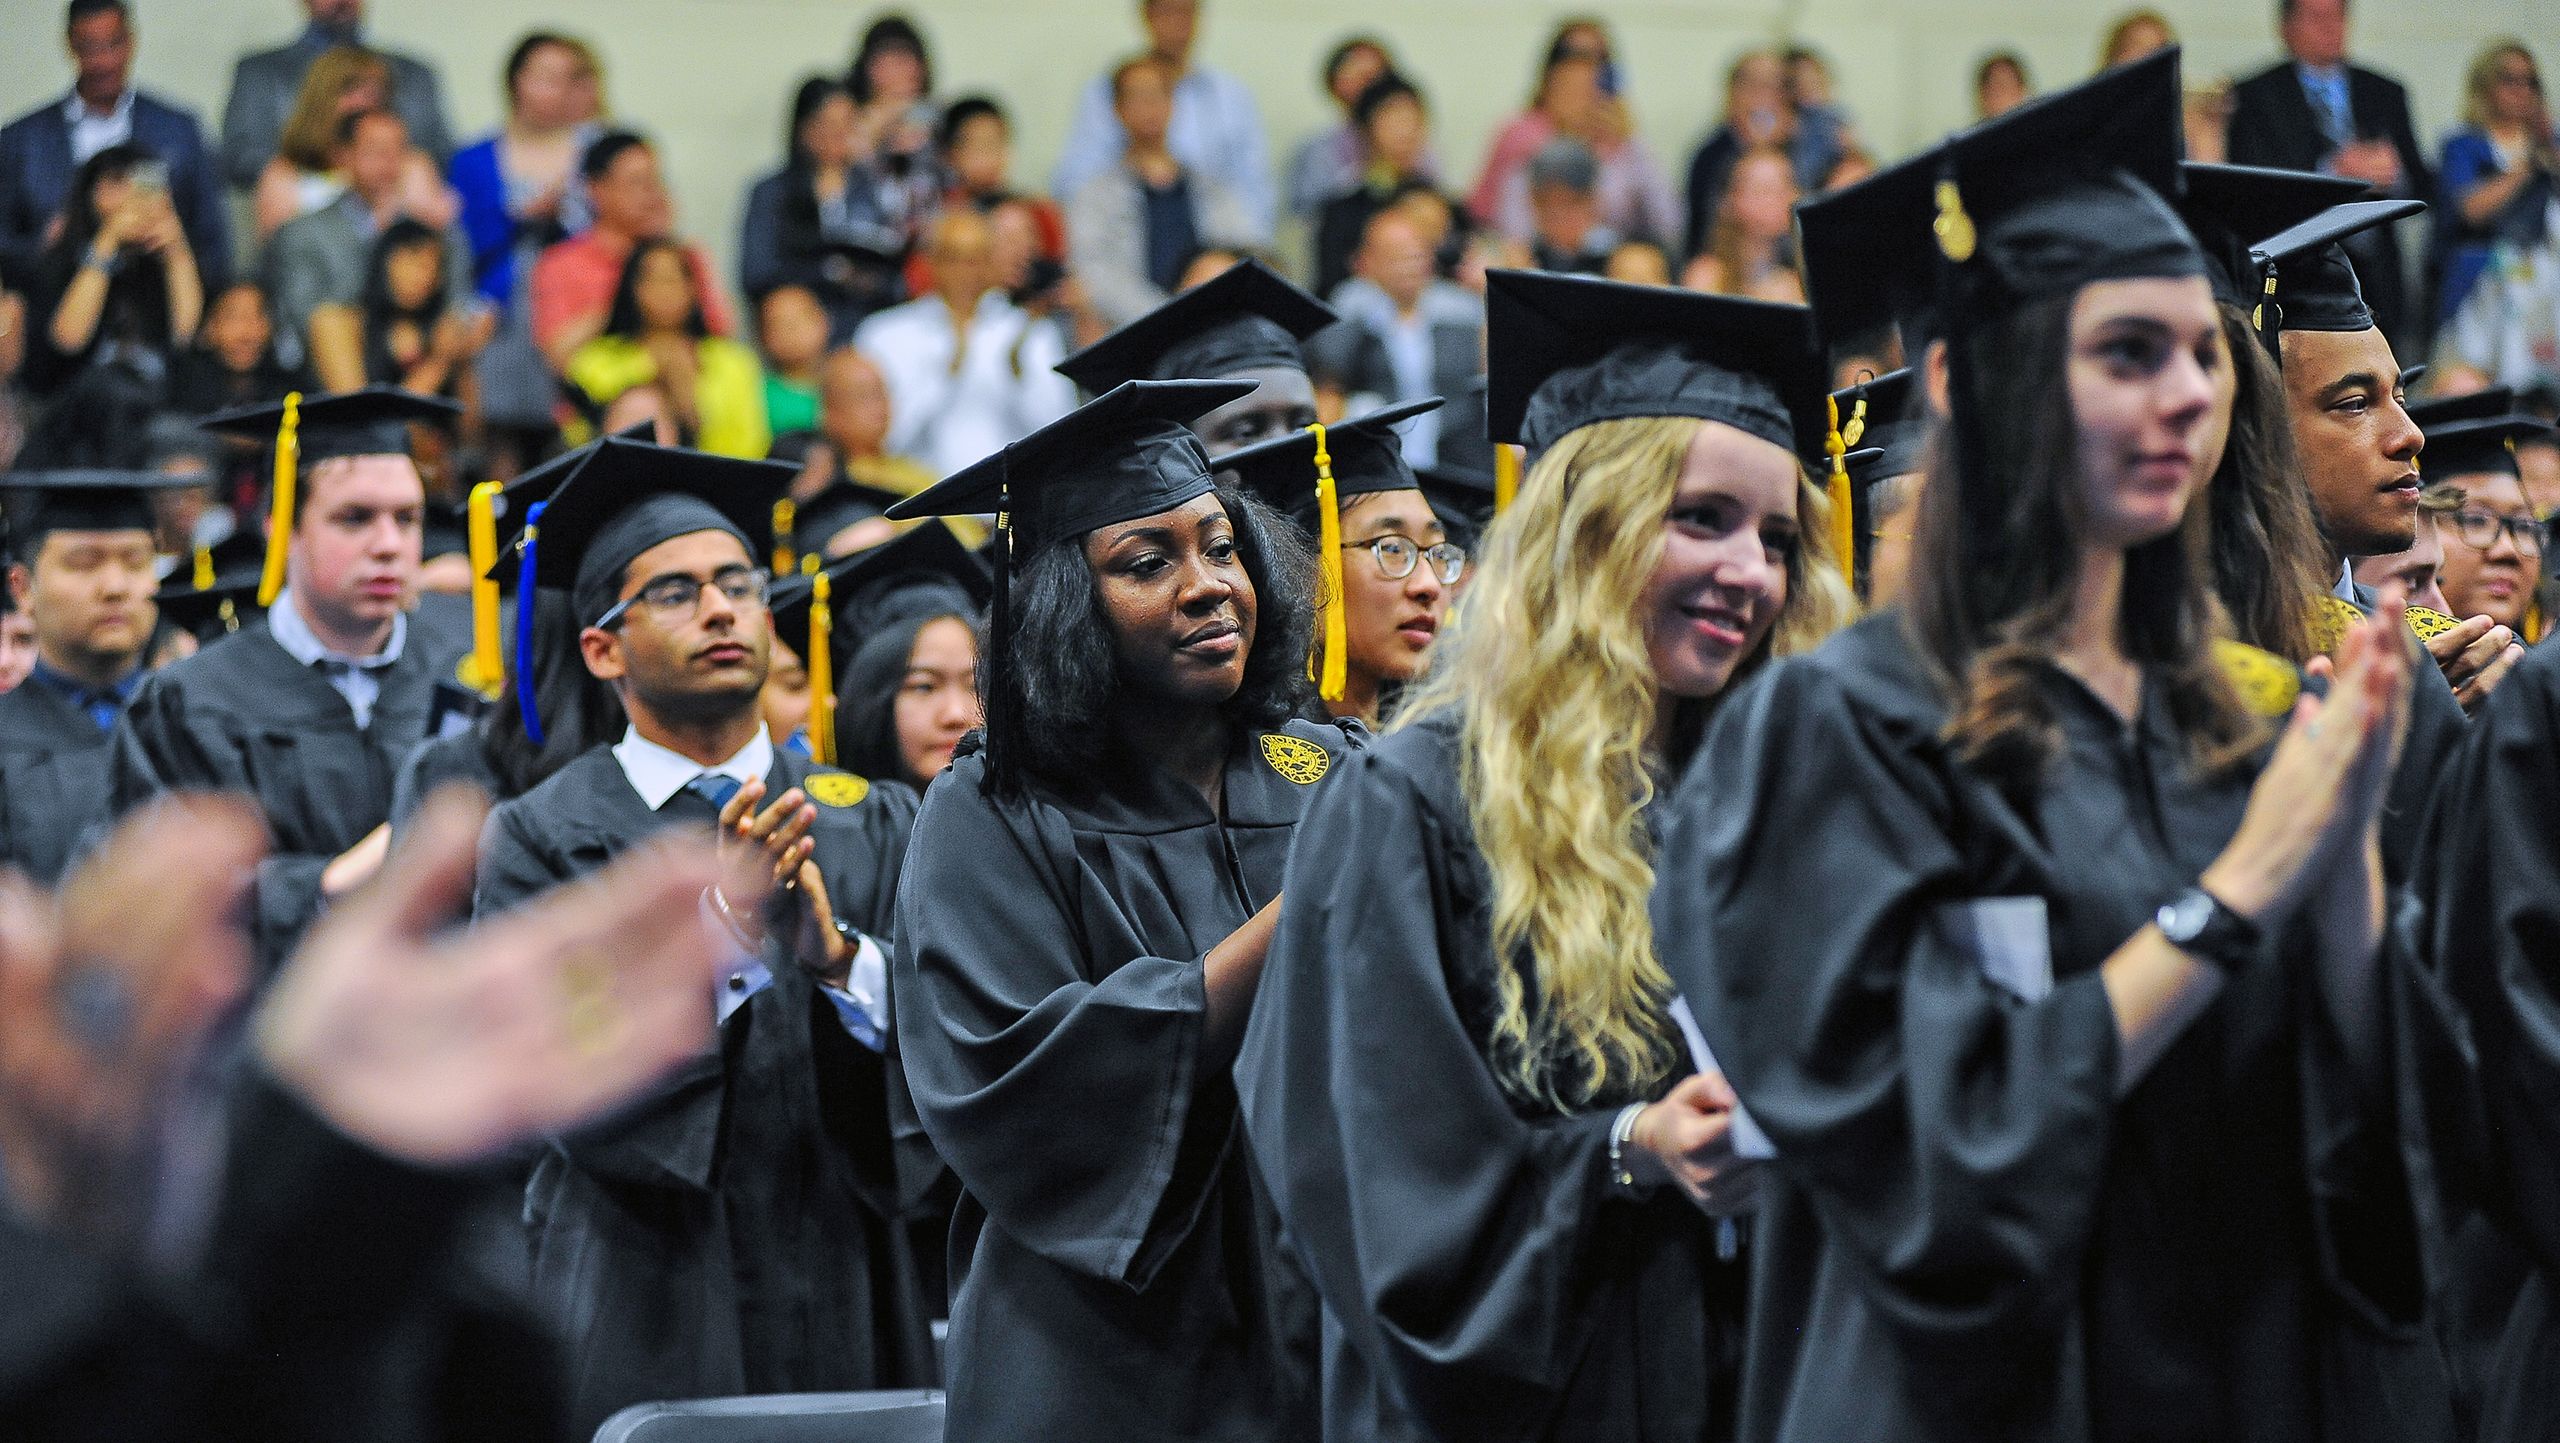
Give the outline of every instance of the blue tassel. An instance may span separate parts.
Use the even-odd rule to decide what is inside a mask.
[[[545,739],[539,718],[534,675],[536,559],[538,524],[548,502],[534,502],[528,509],[520,550],[520,564],[516,604],[515,691],[527,737],[537,747],[544,745]]]

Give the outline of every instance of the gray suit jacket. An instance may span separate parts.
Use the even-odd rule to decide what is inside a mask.
[[[307,356],[307,323],[312,310],[323,303],[361,304],[374,236],[360,200],[350,191],[320,209],[294,219],[279,229],[264,255],[265,279],[279,336],[289,336]],[[459,311],[474,295],[470,260],[458,233],[448,227],[444,233],[449,308]]]
[[[248,55],[238,62],[223,117],[221,151],[223,173],[233,186],[245,190],[254,187],[265,164],[278,152],[282,129],[290,116],[308,65],[335,42],[310,30],[283,47]],[[450,157],[452,146],[435,73],[417,59],[382,50],[392,72],[392,108],[408,126],[411,143],[434,157],[440,166]]]

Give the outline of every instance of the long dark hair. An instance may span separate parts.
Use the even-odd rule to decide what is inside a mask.
[[[2213,584],[2238,639],[2299,664],[2318,653],[2311,618],[2331,579],[2321,573],[2323,547],[2292,437],[2287,401],[2279,371],[2257,343],[2245,312],[2227,303],[2221,305],[2225,337],[2235,370],[2236,393],[2229,441],[2208,489]]]
[[[1123,682],[1110,628],[1080,536],[1055,541],[1027,559],[1011,583],[1012,631],[1001,670],[995,664],[995,647],[982,635],[979,648],[979,690],[991,714],[1007,719],[1003,745],[990,755],[986,786],[997,795],[1015,794],[1032,781],[1064,788],[1088,784],[1111,757],[1110,713]],[[1240,560],[1256,594],[1257,629],[1239,689],[1219,710],[1235,731],[1266,730],[1299,713],[1308,698],[1305,664],[1312,642],[1316,587],[1313,552],[1284,517],[1237,489],[1221,485],[1214,492],[1234,525]]]
[[[477,729],[480,753],[504,799],[522,795],[592,748],[617,741],[627,718],[614,689],[587,671],[577,643],[578,629],[573,601],[564,591],[536,589],[532,683],[545,730],[545,740],[537,746],[526,733],[514,689],[524,684],[522,676],[510,676],[508,694],[484,714]]]
[[[804,126],[828,100],[841,95],[850,98],[850,93],[842,82],[823,76],[812,76],[803,80],[795,93],[785,137],[784,152],[786,167],[797,170],[812,169],[812,160],[801,144],[800,135]]]
[[[1953,446],[1943,417],[1930,444],[1904,623],[1950,699],[1946,734],[1964,762],[2008,787],[2033,786],[2061,741],[2044,682],[2053,668],[2052,649],[2070,616],[2082,553],[2074,541],[2087,527],[2075,420],[2066,389],[2071,294],[2034,301],[1976,328],[1966,342],[1972,404],[2002,424],[1976,426],[1974,447]],[[2208,506],[2192,504],[2178,529],[2126,551],[2123,594],[2139,601],[2120,608],[2120,645],[2162,687],[2172,716],[2199,764],[2216,769],[2238,760],[2262,735],[2217,663],[2210,644],[2226,623],[2211,588]],[[1952,459],[1964,448],[1978,451],[1975,466]]]
[[[916,55],[920,73],[920,99],[930,99],[934,89],[932,63],[929,49],[916,25],[903,14],[893,12],[879,17],[865,30],[849,65],[843,85],[858,105],[868,105],[874,96],[867,70],[869,63],[880,51],[890,48],[904,48]]]
[[[398,368],[387,347],[390,327],[404,321],[419,327],[422,343],[443,318],[448,304],[450,278],[445,271],[451,260],[440,233],[416,219],[403,216],[387,224],[370,249],[361,303],[364,364],[368,380],[398,381]],[[437,277],[425,300],[414,308],[400,307],[390,290],[389,259],[397,252],[418,248],[432,249],[437,259]]]
[[[660,236],[635,243],[625,262],[617,282],[603,333],[636,340],[647,332],[636,298],[636,289],[643,266],[651,255],[663,252],[675,255],[689,282],[688,314],[684,329],[698,340],[711,334],[702,310],[691,258],[680,243]]]
[[[64,202],[62,231],[46,253],[46,274],[56,297],[67,287],[104,223],[96,202],[97,187],[107,179],[128,177],[135,168],[158,159],[150,150],[125,142],[102,149],[79,167]],[[171,327],[164,268],[159,256],[133,248],[120,254],[98,332],[103,340],[113,331],[165,350]]]
[[[911,775],[896,727],[896,706],[922,630],[937,620],[953,619],[977,629],[976,617],[954,609],[938,609],[905,615],[865,638],[849,655],[838,692],[836,735],[838,764],[862,776],[901,780],[922,791],[932,778]]]

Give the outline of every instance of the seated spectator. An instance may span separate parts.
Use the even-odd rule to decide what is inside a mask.
[[[1529,241],[1532,263],[1537,269],[1601,275],[1621,237],[1603,222],[1598,192],[1600,167],[1590,148],[1572,137],[1558,136],[1535,155],[1521,178],[1529,199],[1532,227]]]
[[[1037,232],[1036,255],[1062,263],[1067,253],[1064,215],[1056,203],[1045,197],[1019,193],[1011,179],[1012,129],[1008,116],[994,100],[974,94],[955,101],[944,111],[938,138],[938,153],[947,188],[941,201],[945,210],[968,204],[991,213],[998,205],[1017,204],[1026,207]],[[920,294],[931,286],[919,251],[909,273],[910,294]]]
[[[146,415],[165,395],[168,362],[195,334],[204,301],[199,274],[158,165],[133,146],[119,145],[98,152],[77,171],[59,237],[45,250],[29,297],[30,337],[22,379],[29,393],[71,422],[63,399],[76,388],[103,387]],[[37,426],[39,438],[56,423],[50,415]],[[87,409],[90,418],[112,413]]]
[[[1796,130],[1807,146],[1834,155],[1858,145],[1851,116],[1837,100],[1832,71],[1822,53],[1804,44],[1795,44],[1783,51],[1785,97],[1795,119]]]
[[[1338,122],[1300,142],[1287,168],[1284,196],[1291,216],[1312,224],[1326,201],[1361,186],[1369,166],[1369,152],[1355,114],[1359,97],[1374,81],[1396,69],[1383,43],[1371,36],[1358,36],[1341,42],[1328,56],[1323,73],[1323,87],[1343,116]],[[1436,175],[1436,164],[1425,156],[1425,173]]]
[[[1428,110],[1420,93],[1408,80],[1391,72],[1373,81],[1355,102],[1353,113],[1368,166],[1351,187],[1326,200],[1317,217],[1314,242],[1314,290],[1328,296],[1350,273],[1351,262],[1370,218],[1414,189],[1430,189]]]
[[[1979,122],[1993,119],[2015,108],[2033,95],[2033,89],[2023,57],[2013,51],[1993,52],[1979,63],[1974,80],[1975,115]]]
[[[1059,258],[1045,252],[1039,209],[1030,198],[1016,197],[1002,201],[985,210],[993,242],[993,272],[997,288],[1036,325],[1055,329],[1063,352],[1071,354],[1110,329],[1093,311],[1082,285]]]
[[[1709,250],[1719,205],[1744,154],[1773,147],[1789,162],[1792,186],[1797,192],[1819,189],[1844,149],[1842,130],[1834,119],[1809,123],[1796,106],[1788,80],[1789,67],[1778,51],[1749,51],[1737,59],[1727,74],[1724,119],[1692,155],[1687,177],[1686,220],[1682,238],[1684,256],[1693,260]]]
[[[130,144],[162,163],[178,218],[208,285],[219,285],[229,271],[229,224],[219,176],[194,114],[130,83],[136,35],[124,0],[74,0],[67,6],[65,40],[76,73],[70,94],[19,117],[0,130],[0,265],[14,275],[29,275],[51,239],[78,167],[111,145]]]
[[[533,335],[539,350],[556,367],[562,367],[579,347],[602,332],[630,252],[639,241],[673,237],[676,219],[654,148],[636,133],[608,130],[589,146],[580,159],[580,176],[594,213],[589,229],[546,248],[535,266],[531,289]],[[686,242],[681,246],[694,280],[696,302],[712,335],[732,334],[731,314],[714,281],[715,272],[701,247]]]
[[[279,153],[282,135],[302,93],[307,70],[326,52],[342,48],[364,48],[362,29],[363,0],[303,0],[310,21],[303,33],[287,45],[244,57],[237,63],[224,112],[221,150],[224,173],[233,186],[246,191],[257,185],[267,163]],[[451,146],[435,72],[417,60],[393,51],[377,51],[391,71],[387,102],[403,119],[414,142],[440,165]]]
[[[828,316],[815,297],[806,287],[786,284],[767,291],[758,306],[757,334],[762,360],[764,401],[768,427],[775,436],[816,429],[819,411],[819,369],[829,349]]]
[[[168,410],[187,419],[276,400],[293,390],[318,391],[318,387],[305,369],[285,364],[278,356],[274,328],[265,291],[253,280],[241,279],[223,288],[208,304],[193,343],[173,357],[166,403]]]
[[[1731,170],[1703,249],[1683,272],[1682,283],[1690,289],[1753,299],[1801,304],[1805,300],[1804,286],[1793,262],[1793,212],[1799,196],[1787,153],[1771,145],[1746,152]]]
[[[853,129],[853,157],[864,165],[878,190],[878,204],[913,248],[938,207],[945,180],[936,170],[936,144],[941,118],[932,96],[933,80],[930,56],[920,31],[907,17],[893,13],[876,18],[866,29],[842,82],[858,108]]]
[[[848,347],[831,352],[822,364],[820,434],[834,462],[827,480],[840,479],[895,495],[914,495],[939,478],[917,460],[887,450],[894,414],[887,380],[875,362],[858,350]]]
[[[348,183],[337,148],[345,122],[354,115],[387,110],[391,71],[383,57],[368,51],[344,47],[324,53],[311,66],[276,155],[260,173],[253,200],[257,239],[263,244],[290,221],[325,207],[342,193]],[[413,145],[405,149],[398,175],[401,210],[437,225],[451,224],[459,215],[459,205],[445,184],[433,155]]]
[[[1621,244],[1611,253],[1602,272],[1604,278],[1630,284],[1666,286],[1673,282],[1669,259],[1662,248],[1646,241],[1629,241]]]
[[[1862,149],[1853,149],[1842,153],[1822,177],[1816,194],[1827,194],[1864,180],[1876,173],[1877,165],[1872,154]]]
[[[1477,181],[1466,199],[1467,208],[1478,225],[1496,228],[1505,192],[1531,159],[1549,140],[1573,127],[1587,124],[1578,115],[1613,85],[1614,62],[1606,29],[1596,21],[1578,18],[1559,25],[1546,51],[1529,107],[1505,123],[1489,147]]]
[[[1577,142],[1592,158],[1597,220],[1619,236],[1652,240],[1668,245],[1678,239],[1679,205],[1647,146],[1636,136],[1622,100],[1603,86],[1603,68],[1589,60],[1567,59],[1549,77],[1548,90],[1559,118],[1555,139]],[[1528,170],[1515,173],[1504,185],[1493,218],[1494,227],[1512,238],[1528,240],[1535,228]]]
[[[1124,63],[1111,77],[1116,133],[1127,137],[1118,164],[1091,176],[1069,199],[1069,233],[1073,263],[1097,312],[1112,327],[1127,324],[1168,299],[1194,254],[1207,248],[1248,248],[1258,234],[1244,201],[1215,174],[1193,168],[1168,149],[1168,130],[1173,112],[1173,79],[1163,62],[1150,54]],[[1187,0],[1155,0],[1162,5]]]
[[[1189,172],[1212,178],[1233,197],[1240,223],[1236,244],[1251,247],[1267,246],[1274,231],[1277,203],[1259,108],[1249,88],[1236,77],[1191,62],[1199,24],[1200,0],[1141,0],[1138,7],[1147,38],[1145,57],[1156,62],[1164,81],[1167,115],[1159,143]],[[1124,65],[1088,83],[1052,176],[1050,191],[1071,207],[1092,182],[1120,167],[1132,143],[1120,113]]]
[[[2435,205],[2443,277],[2439,319],[2448,321],[2458,314],[2502,244],[2514,255],[2528,255],[2549,245],[2555,194],[2560,194],[2560,144],[2533,56],[2520,42],[2493,41],[2474,59],[2467,78],[2462,126],[2443,143]]]
[[[460,264],[445,234],[404,216],[388,224],[374,243],[359,303],[328,302],[314,308],[309,323],[312,365],[326,391],[338,392],[376,384],[456,400],[464,405],[462,432],[467,436],[476,432],[476,387],[470,363],[491,334],[495,318],[451,272]]]
[[[2152,9],[2137,9],[2122,16],[2110,26],[2101,45],[2098,69],[2103,71],[2147,56],[2177,43],[2177,37],[2166,17]]]
[[[841,342],[864,317],[901,299],[909,241],[903,217],[884,207],[884,198],[897,194],[871,163],[858,158],[855,131],[858,111],[849,93],[835,81],[813,77],[802,84],[794,101],[785,166],[755,183],[744,208],[739,246],[740,281],[746,296],[756,298],[780,284],[807,288],[827,310],[831,337]]]
[[[1478,296],[1435,275],[1432,247],[1411,216],[1402,209],[1387,209],[1370,218],[1353,263],[1354,274],[1327,296],[1343,320],[1310,338],[1305,347],[1309,371],[1322,397],[1329,392],[1346,398],[1345,414],[1360,414],[1381,405],[1433,396],[1462,397],[1483,371],[1484,305]],[[1401,447],[1407,462],[1419,469],[1438,464],[1443,414],[1434,410],[1401,427]]]
[[[320,361],[310,352],[309,322],[314,311],[326,304],[361,306],[375,238],[401,217],[418,220],[436,232],[448,253],[444,269],[451,306],[458,312],[472,293],[468,260],[459,233],[427,216],[409,212],[403,179],[412,153],[401,118],[389,111],[364,111],[341,119],[333,152],[335,166],[346,176],[346,188],[324,207],[293,220],[278,232],[266,256],[267,281],[278,324],[293,344],[293,354],[310,358],[316,372]]]
[[[857,330],[854,345],[880,367],[888,388],[892,421],[886,449],[915,457],[938,477],[953,474],[1074,409],[1073,384],[1052,369],[1066,355],[1054,328],[1036,325],[995,286],[992,230],[984,217],[963,209],[938,218],[927,239],[935,278],[935,292],[878,314]]]
[[[474,288],[498,319],[491,340],[476,364],[483,428],[496,465],[511,473],[534,459],[551,439],[556,392],[552,376],[531,336],[529,277],[543,248],[587,227],[588,202],[577,175],[579,157],[598,131],[604,110],[601,69],[590,47],[573,37],[538,30],[517,42],[502,72],[506,117],[498,131],[456,152],[447,173],[460,205],[459,227],[469,247]]]
[[[661,238],[639,242],[629,251],[601,333],[577,348],[563,376],[599,408],[633,387],[648,386],[660,391],[666,412],[690,446],[719,455],[761,460],[769,451],[771,436],[764,409],[762,375],[752,352],[741,344],[712,333],[697,294],[687,252],[677,241]]]

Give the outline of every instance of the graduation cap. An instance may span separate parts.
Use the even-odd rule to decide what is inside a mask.
[[[907,618],[940,615],[976,616],[991,598],[994,583],[990,566],[960,541],[947,525],[937,520],[915,526],[895,539],[775,583],[769,605],[775,634],[803,658],[809,672],[813,706],[808,727],[815,759],[833,764],[835,680],[858,643]]]
[[[1494,512],[1496,477],[1491,469],[1451,461],[1444,456],[1442,460],[1416,473],[1416,481],[1453,542],[1470,551],[1475,549],[1485,528],[1490,525]]]
[[[186,584],[166,584],[156,593],[155,600],[164,621],[207,642],[234,631],[264,612],[255,598],[262,578],[256,569],[239,569],[200,581],[190,576]]]
[[[2268,255],[2260,248],[2267,241],[2371,192],[2364,182],[2309,172],[2186,161],[2180,168],[2185,191],[2175,206],[2207,257],[2207,273],[2218,299],[2248,309],[2259,302]]]
[[[1316,297],[1286,280],[1258,260],[1246,259],[1208,281],[1179,294],[1057,364],[1056,370],[1096,396],[1128,381],[1227,377],[1249,369],[1269,367],[1305,368],[1300,343],[1340,319],[1337,313]]]
[[[1323,591],[1319,694],[1327,701],[1341,701],[1347,682],[1347,644],[1340,522],[1341,507],[1353,496],[1419,488],[1418,480],[1405,458],[1393,426],[1441,407],[1441,398],[1433,397],[1386,407],[1354,421],[1328,427],[1320,425],[1227,454],[1216,462],[1222,470],[1234,472],[1245,487],[1293,518],[1316,538]]]
[[[1807,307],[1519,269],[1487,273],[1488,378],[1486,408],[1490,439],[1542,452],[1572,430],[1603,420],[1680,415],[1721,422],[1802,455],[1833,442],[1823,365]],[[1837,539],[1846,542],[1850,506],[1845,475],[1835,472],[1832,498]]]
[[[1914,372],[1908,366],[1831,393],[1832,412],[1844,418],[1839,432],[1846,450],[1839,461],[1848,478],[1850,541],[1840,562],[1863,597],[1865,593],[1875,530],[1874,487],[1919,469],[1928,429],[1928,416],[1914,383]]]
[[[890,507],[905,499],[905,494],[841,475],[815,495],[791,507],[791,524],[786,528],[792,548],[813,555],[822,553],[828,541],[848,528],[871,519],[885,516]],[[792,565],[777,570],[797,570]]]
[[[451,423],[460,417],[461,407],[452,401],[386,386],[370,386],[354,391],[311,397],[292,391],[283,400],[215,413],[197,422],[209,433],[271,443],[274,467],[267,549],[259,598],[260,607],[271,605],[284,583],[285,553],[293,528],[298,480],[305,469],[326,460],[379,455],[410,456],[409,424],[416,422]]]
[[[1009,638],[1010,573],[1049,546],[1105,526],[1169,511],[1214,490],[1213,467],[1187,423],[1254,390],[1244,381],[1129,381],[887,510],[890,520],[995,513],[997,520],[995,580],[989,629],[992,664],[1000,670]],[[991,756],[1005,748],[1001,738],[1012,721],[991,698],[986,713]]]
[[[2411,405],[2408,413],[2426,437],[2421,459],[2428,474],[2444,478],[2495,473],[2519,475],[2514,453],[2517,444],[2554,434],[2552,424],[2517,410],[2511,389],[2492,387],[2474,393]]]
[[[0,489],[8,492],[11,543],[21,560],[32,564],[47,535],[56,530],[107,531],[156,530],[152,493],[205,485],[203,476],[127,470],[50,470],[13,472],[0,476]]]
[[[2251,319],[2262,340],[2281,362],[2277,338],[2282,331],[2356,332],[2375,328],[2375,318],[2363,298],[2358,278],[2342,243],[2357,234],[2424,212],[2425,203],[2414,200],[2380,200],[2343,203],[2266,240],[2255,249],[2264,257],[2259,302]]]

